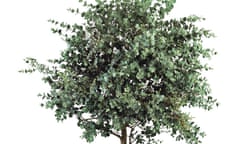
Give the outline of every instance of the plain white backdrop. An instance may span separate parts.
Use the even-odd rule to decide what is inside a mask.
[[[51,58],[57,57],[62,49],[66,48],[66,44],[56,35],[52,34],[50,30],[51,24],[46,21],[51,18],[62,21],[78,21],[79,17],[69,13],[66,9],[72,7],[79,7],[77,0],[9,0],[0,2],[0,85],[0,144],[13,144],[17,143],[30,144],[82,144],[86,143],[80,137],[81,131],[77,126],[75,119],[69,119],[62,123],[58,123],[55,119],[53,111],[42,108],[40,106],[41,99],[37,97],[37,93],[46,91],[48,88],[41,80],[41,75],[37,74],[28,75],[18,73],[18,70],[26,67],[22,59],[29,56],[37,58],[41,61]],[[215,70],[205,73],[212,88],[212,96],[220,101],[220,106],[209,112],[197,109],[191,110],[195,120],[208,135],[203,139],[204,144],[228,143],[233,144],[240,143],[239,134],[240,126],[239,109],[240,111],[239,96],[240,90],[239,86],[240,78],[240,63],[239,49],[240,43],[239,36],[240,32],[239,7],[240,2],[237,0],[177,0],[175,7],[171,14],[172,17],[180,17],[194,14],[205,17],[206,21],[202,22],[201,25],[213,31],[217,37],[213,39],[204,41],[207,47],[213,47],[219,53],[209,62]],[[111,137],[106,139],[98,137],[94,143],[95,144],[119,143],[118,139]],[[162,138],[166,143],[171,144],[176,143],[167,136],[163,135]]]

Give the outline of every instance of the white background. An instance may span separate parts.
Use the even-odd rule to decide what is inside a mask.
[[[42,83],[41,78],[39,74],[25,75],[27,74],[19,74],[17,71],[22,68],[26,67],[22,59],[28,56],[37,58],[43,61],[49,58],[57,57],[60,51],[66,47],[65,43],[56,35],[53,35],[50,30],[51,24],[46,21],[51,18],[65,21],[78,20],[78,17],[67,12],[66,9],[70,7],[77,7],[77,0],[0,0],[0,7],[0,92],[0,144],[13,144],[17,143],[28,144],[79,144],[85,142],[79,138],[81,131],[76,124],[76,120],[70,119],[62,123],[57,123],[55,119],[53,111],[44,109],[39,106],[41,99],[36,96],[39,92],[42,92],[49,87]],[[214,31],[217,36],[215,39],[205,41],[205,45],[214,48],[219,53],[209,62],[215,70],[206,73],[212,88],[212,93],[213,97],[217,98],[221,104],[219,107],[209,112],[201,110],[192,110],[195,120],[207,134],[203,141],[206,144],[215,144],[219,143],[228,144],[236,144],[240,143],[239,134],[240,124],[239,112],[240,108],[239,101],[239,91],[240,73],[239,64],[240,60],[239,51],[240,41],[239,37],[240,31],[240,27],[239,16],[240,12],[238,0],[177,0],[175,7],[170,15],[178,17],[194,14],[207,18],[206,22],[200,23],[205,27]],[[118,139],[112,138],[104,139],[100,137],[96,139],[95,144],[104,143],[119,143]],[[176,143],[165,136],[161,139],[166,139],[166,143]]]

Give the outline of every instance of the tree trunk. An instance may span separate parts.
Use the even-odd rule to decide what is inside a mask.
[[[120,138],[121,144],[127,144],[127,129],[125,126],[123,129],[122,127],[121,133],[121,137]]]

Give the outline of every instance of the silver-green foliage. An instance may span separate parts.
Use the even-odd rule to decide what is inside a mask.
[[[199,138],[205,135],[200,129],[192,120],[190,115],[182,111],[182,107],[198,107],[209,110],[216,104],[216,100],[209,96],[210,92],[209,86],[205,77],[201,74],[203,70],[210,70],[208,66],[201,63],[202,59],[211,57],[215,53],[210,49],[204,48],[202,45],[203,38],[209,38],[214,35],[208,30],[197,27],[195,23],[204,19],[196,16],[182,17],[184,18],[166,20],[166,15],[170,12],[176,0],[102,0],[96,0],[95,4],[80,1],[88,10],[80,14],[79,9],[69,9],[70,12],[80,15],[85,20],[84,24],[69,24],[52,20],[49,21],[57,26],[51,30],[55,33],[59,34],[66,42],[68,46],[61,54],[60,59],[53,59],[49,60],[52,66],[40,64],[33,58],[27,58],[26,62],[30,64],[31,68],[22,71],[25,72],[32,72],[36,70],[44,75],[43,80],[51,86],[51,91],[40,95],[45,101],[45,107],[54,109],[57,120],[63,120],[69,117],[76,116],[78,120],[78,126],[84,130],[83,136],[88,142],[92,142],[95,136],[99,134],[105,137],[112,135],[119,137],[122,144],[126,144],[126,138],[129,137],[129,144],[158,143],[154,139],[154,137],[166,130],[177,140],[184,140],[189,144],[196,144],[201,143]],[[131,130],[128,135],[126,129]]]

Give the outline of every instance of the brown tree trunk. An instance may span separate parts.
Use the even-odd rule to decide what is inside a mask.
[[[121,137],[120,138],[121,144],[127,144],[127,129],[125,126],[123,129],[122,127],[121,133]]]

